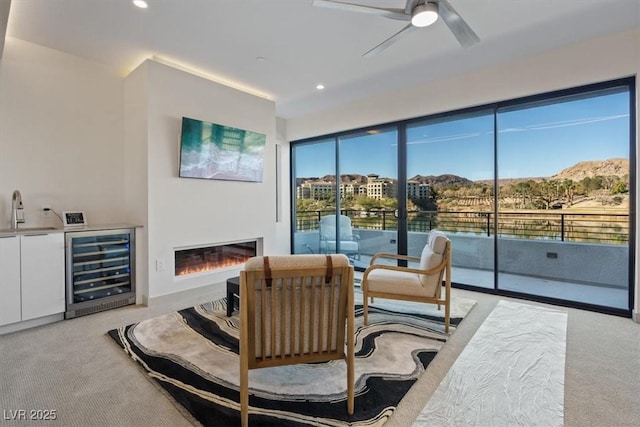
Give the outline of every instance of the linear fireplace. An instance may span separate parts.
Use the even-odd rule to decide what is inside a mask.
[[[209,272],[215,270],[242,265],[250,258],[257,255],[257,241],[248,241],[246,242],[233,243],[175,250],[175,276],[182,276],[199,273]]]

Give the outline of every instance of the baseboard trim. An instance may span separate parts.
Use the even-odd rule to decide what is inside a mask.
[[[0,326],[0,335],[2,335],[20,331],[27,329],[52,323],[59,321],[64,320],[64,312],[59,314],[55,314],[25,321],[18,322],[6,325]]]

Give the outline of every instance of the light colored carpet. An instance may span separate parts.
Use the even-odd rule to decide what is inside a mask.
[[[417,427],[462,425],[469,426],[563,426],[564,376],[567,318],[567,312],[521,303],[500,301],[478,330],[450,370],[413,425]]]

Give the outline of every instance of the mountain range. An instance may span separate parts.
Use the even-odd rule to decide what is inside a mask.
[[[621,158],[611,158],[613,159],[586,161],[580,162],[561,171],[549,177],[530,177],[499,179],[499,185],[530,180],[536,181],[540,181],[544,179],[555,180],[571,180],[578,182],[587,177],[602,176],[613,176],[622,177],[629,174],[629,159]],[[409,178],[410,181],[415,181],[433,186],[461,185],[469,185],[475,183],[468,179],[457,175],[449,174],[443,174],[441,175],[419,175]],[[359,174],[341,174],[341,183],[349,183],[366,184],[368,176]],[[326,175],[322,177],[304,178],[297,178],[298,183],[307,181],[328,182],[335,182],[335,175]],[[492,184],[493,180],[479,180],[474,182],[479,183]]]
[[[575,181],[580,181],[586,177],[603,176],[614,176],[621,177],[629,174],[629,159],[619,158],[597,161],[583,161],[565,169],[550,178],[554,180],[560,180],[569,179]]]

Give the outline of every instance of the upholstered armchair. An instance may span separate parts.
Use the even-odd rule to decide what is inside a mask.
[[[427,243],[420,257],[415,257],[384,253],[375,254],[371,259],[362,280],[364,323],[368,325],[368,308],[369,298],[376,297],[437,304],[439,309],[442,304],[445,309],[445,332],[449,331],[450,311],[451,269],[451,242],[445,234],[439,231],[433,230],[428,235]],[[395,265],[379,264],[380,259],[405,260],[419,263],[418,267],[404,267]]]
[[[353,232],[351,220],[348,216],[342,215],[337,216],[333,215],[327,215],[320,218],[320,253],[335,253],[337,252],[345,254],[358,260],[360,259],[360,237]],[[336,228],[336,218],[338,218],[338,231]],[[339,252],[337,249],[339,245]]]
[[[354,410],[354,333],[353,268],[344,254],[254,257],[248,260],[240,274],[240,394],[242,426],[248,426],[249,398],[248,384],[249,380],[248,370],[303,363],[311,363],[342,359],[346,361],[347,368],[346,389],[348,414],[352,415]],[[309,384],[309,392],[313,393],[314,384]]]

